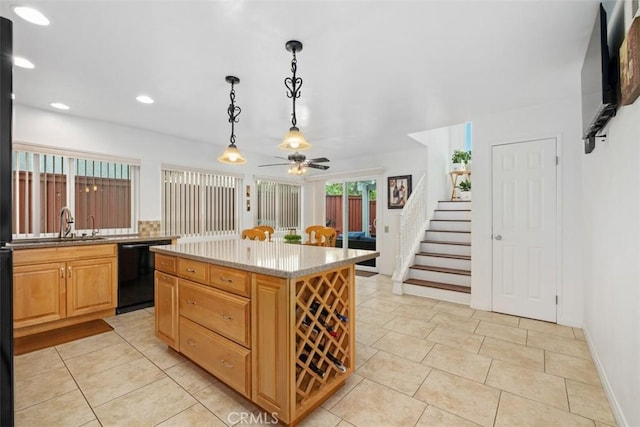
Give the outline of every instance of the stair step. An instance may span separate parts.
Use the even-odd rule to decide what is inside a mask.
[[[466,286],[455,285],[437,282],[428,281],[417,279],[408,279],[403,282],[405,283],[420,286],[439,289],[470,294],[471,292],[471,288]]]
[[[415,255],[424,256],[439,257],[444,258],[448,258],[466,260],[471,260],[471,256],[461,255],[446,254],[442,253],[424,252],[419,252]]]
[[[470,209],[461,209],[459,210],[434,210],[433,220],[472,220],[472,213]]]
[[[448,210],[452,211],[463,210],[468,210],[472,206],[470,200],[460,200],[462,201],[454,200],[443,200],[438,202],[438,207],[437,205],[438,210]]]
[[[455,245],[470,246],[471,246],[471,243],[467,242],[458,242],[448,241],[430,240],[422,240],[421,243],[441,244]]]
[[[429,240],[453,242],[460,242],[471,243],[471,231],[448,230],[446,231],[442,230],[438,230],[428,229],[425,233],[425,240]]]
[[[428,231],[439,231],[462,232],[471,232],[471,220],[465,219],[432,219],[430,222]]]
[[[471,276],[471,271],[467,270],[454,269],[450,268],[426,266],[414,264],[409,268],[416,269],[426,271],[430,271],[450,274],[454,274],[467,276]]]
[[[440,209],[436,209],[433,211],[438,212],[448,212],[451,210]],[[471,212],[471,209],[456,209],[456,211],[463,212],[461,211],[466,211]]]

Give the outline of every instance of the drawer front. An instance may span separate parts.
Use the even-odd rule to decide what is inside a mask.
[[[250,273],[229,268],[213,265],[211,265],[209,273],[210,277],[209,282],[211,286],[243,296],[250,297]]]
[[[250,347],[250,303],[247,299],[180,279],[179,284],[179,313],[193,321],[226,337],[246,347]]]
[[[248,398],[250,398],[250,351],[224,338],[181,316],[179,329],[180,345],[180,352],[188,357],[209,372]]]
[[[209,264],[197,261],[182,258],[178,258],[177,269],[178,267],[178,275],[185,278],[205,284],[207,284],[208,280]]]
[[[155,253],[155,269],[163,272],[176,275],[177,271],[177,259],[176,257]]]

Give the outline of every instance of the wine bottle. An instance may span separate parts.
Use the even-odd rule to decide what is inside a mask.
[[[334,309],[334,315],[340,320],[344,322],[348,322],[348,317],[343,315],[339,313],[337,309]],[[320,306],[320,303],[317,301],[313,301],[311,305],[310,306],[310,311],[315,314]],[[326,319],[329,315],[329,311],[322,307],[321,314]]]
[[[346,373],[346,368],[339,359],[332,354],[328,351],[325,351],[325,349],[324,345],[318,343],[317,347],[320,351],[324,352],[324,353],[329,360],[335,365],[337,369],[344,373],[345,371]],[[313,350],[311,346],[308,344],[305,345],[305,350],[309,351]]]
[[[321,321],[321,324],[325,329],[328,333],[330,335],[336,338],[340,337],[339,336],[339,333],[330,325],[323,322],[323,319],[317,319]],[[302,324],[309,326],[312,326],[313,330],[318,333],[320,333],[320,329],[317,327],[315,322],[314,321],[312,325],[312,321],[306,317],[302,319]]]
[[[325,372],[326,371],[324,371],[318,367],[317,367],[313,361],[310,361],[308,367],[315,373],[322,378],[324,378]],[[299,360],[306,363],[308,359],[308,354],[304,353],[303,353],[299,355]]]

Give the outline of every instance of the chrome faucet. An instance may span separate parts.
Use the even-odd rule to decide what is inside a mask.
[[[95,217],[92,215],[91,215],[87,218],[90,220],[92,232],[90,236],[95,237],[97,233],[98,235],[98,231],[95,227]]]
[[[67,237],[71,230],[71,225],[74,221],[72,214],[69,208],[65,206],[61,209],[60,214],[60,223],[59,238]]]

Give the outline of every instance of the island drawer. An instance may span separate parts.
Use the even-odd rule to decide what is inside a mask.
[[[193,321],[222,335],[246,347],[250,347],[250,300],[184,280],[180,278],[178,291],[179,299],[179,313]]]
[[[215,265],[211,265],[209,275],[209,284],[217,288],[238,294],[243,296],[250,297],[250,273],[230,268],[223,267]]]
[[[180,343],[180,352],[182,353],[227,384],[248,398],[250,398],[250,378],[251,364],[250,351],[224,338],[181,316],[179,329]]]
[[[177,261],[176,257],[170,256],[165,255],[156,253],[155,256],[155,268],[160,271],[171,274],[176,274],[177,268]]]
[[[204,284],[208,283],[209,264],[189,259],[179,258],[177,266],[178,268],[178,275],[187,279],[197,281]]]

